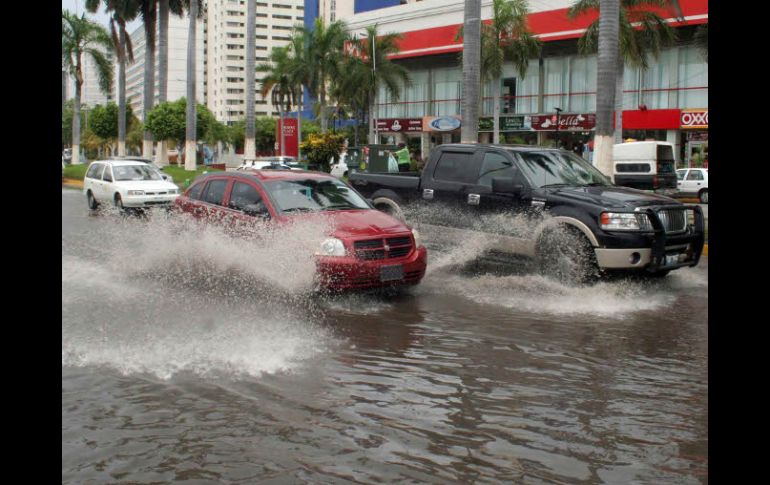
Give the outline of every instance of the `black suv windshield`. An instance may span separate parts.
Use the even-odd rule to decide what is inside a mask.
[[[274,180],[263,183],[281,212],[294,212],[357,209],[369,209],[367,202],[357,193],[342,182],[337,180],[321,179],[300,179],[296,180]]]
[[[612,185],[608,179],[590,164],[581,158],[569,152],[552,150],[539,152],[535,151],[513,151],[518,156],[522,170],[533,186],[538,188],[564,186],[607,186]]]

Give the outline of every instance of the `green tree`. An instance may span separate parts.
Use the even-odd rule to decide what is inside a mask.
[[[328,133],[322,133],[317,135],[313,134],[309,135],[307,140],[301,144],[303,150],[307,155],[308,161],[310,164],[319,166],[322,171],[330,172],[330,159],[338,160],[344,145],[344,137],[342,134]]]
[[[145,129],[150,132],[152,136],[159,140],[172,140],[177,144],[186,139],[187,133],[187,125],[186,121],[187,111],[187,102],[186,98],[181,98],[176,101],[159,104],[148,114]],[[203,105],[197,103],[196,112],[196,139],[205,137],[211,124],[215,119],[212,113]]]
[[[119,136],[119,107],[113,103],[109,103],[105,105],[96,105],[93,110],[89,113],[88,125],[92,132],[107,143],[114,144]],[[128,121],[134,116],[130,106],[127,107],[126,117],[123,124],[127,127]],[[114,147],[111,147],[114,153]]]
[[[292,106],[295,104],[301,90],[301,85],[293,78],[291,69],[292,58],[288,46],[271,49],[270,63],[263,63],[258,66],[257,70],[268,73],[260,80],[262,86],[261,90],[261,94],[264,98],[268,92],[272,92],[272,104],[278,108],[282,125],[285,111],[291,111]],[[281,142],[281,149],[284,150],[284,144]]]
[[[404,67],[391,61],[389,57],[400,52],[398,42],[404,37],[400,34],[390,34],[379,35],[376,26],[367,26],[365,38],[352,39],[352,54],[345,57],[344,66],[345,76],[339,79],[336,94],[342,100],[342,104],[347,104],[354,113],[359,109],[365,109],[370,121],[370,141],[374,139],[374,117],[376,94],[383,84],[391,97],[396,101],[400,98],[402,85],[409,85],[410,79],[408,72]]]
[[[345,43],[348,39],[345,23],[340,21],[333,22],[327,25],[321,16],[315,20],[314,26],[310,29],[303,27],[298,27],[304,41],[307,55],[303,56],[307,63],[307,67],[310,72],[308,89],[318,101],[318,109],[322,133],[326,132],[328,128],[327,95],[329,86],[343,75],[341,68]]]
[[[73,158],[71,163],[76,164],[80,163],[80,109],[82,86],[84,81],[82,61],[84,55],[91,58],[95,65],[100,88],[105,94],[111,92],[113,77],[112,65],[110,55],[112,51],[112,41],[105,28],[87,19],[84,13],[79,17],[66,10],[62,10],[62,66],[75,80],[75,92],[73,108],[72,139]]]
[[[674,10],[675,16],[681,19],[682,15],[678,0],[619,0],[618,17],[618,54],[616,60],[616,67],[614,105],[615,116],[614,143],[622,143],[623,82],[625,65],[628,64],[644,71],[648,68],[650,56],[657,59],[665,46],[673,44],[676,38],[675,30],[660,16],[650,9],[670,7]],[[597,52],[599,45],[599,19],[590,24],[578,43],[578,50],[584,54]],[[577,0],[568,11],[569,18],[573,19],[582,14],[600,11],[600,0]],[[598,95],[602,90],[602,86],[597,86],[597,106],[598,104]]]
[[[481,30],[480,70],[482,79],[486,81],[492,81],[494,107],[493,116],[494,127],[493,136],[493,143],[500,144],[500,113],[501,81],[504,63],[510,60],[522,78],[526,75],[530,59],[538,57],[540,52],[541,42],[534,37],[527,24],[527,17],[528,13],[526,0],[493,0],[493,16],[490,23],[482,23]],[[462,36],[462,26],[458,32],[458,38]]]

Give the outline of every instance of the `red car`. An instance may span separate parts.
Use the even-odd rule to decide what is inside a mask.
[[[335,177],[320,172],[277,170],[251,170],[235,172],[215,172],[199,176],[185,192],[176,199],[175,204],[179,210],[208,221],[220,222],[233,218],[241,223],[259,220],[270,224],[283,224],[299,219],[325,218],[333,229],[320,244],[316,256],[317,277],[321,286],[333,290],[366,289],[402,285],[415,285],[424,277],[427,263],[427,250],[421,243],[418,233],[399,220],[373,208],[371,204],[356,191]]]

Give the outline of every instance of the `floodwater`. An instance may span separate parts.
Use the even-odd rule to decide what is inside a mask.
[[[472,257],[474,248],[463,245],[430,252],[428,275],[420,286],[398,295],[319,296],[306,291],[313,276],[307,241],[320,238],[322,227],[300,227],[258,243],[234,239],[158,216],[146,221],[109,212],[91,217],[80,191],[62,190],[62,483],[654,483],[705,483],[708,479],[708,269],[705,257],[698,267],[678,270],[659,282],[612,281],[585,288],[567,287],[524,270],[473,274],[457,269],[456,262]]]

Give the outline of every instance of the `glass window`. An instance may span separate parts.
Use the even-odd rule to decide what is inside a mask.
[[[113,173],[116,181],[132,181],[155,180],[163,180],[157,170],[147,165],[141,164],[143,165],[123,165],[113,166]]]
[[[338,180],[320,179],[299,179],[295,180],[274,180],[265,182],[265,187],[280,212],[312,212],[328,210],[336,210],[369,209],[369,205],[359,194],[344,183]]]
[[[428,70],[422,71],[410,71],[411,84],[405,89],[405,93],[402,97],[404,101],[408,103],[406,106],[406,117],[421,117],[427,115],[426,108],[428,97]]]
[[[195,184],[191,187],[187,193],[187,196],[192,199],[199,200],[201,195],[201,191],[205,184],[205,182],[200,182],[196,184]]]
[[[222,205],[223,198],[228,181],[229,180],[223,179],[213,180],[209,181],[206,187],[203,197],[203,201],[209,203],[218,205]]]
[[[241,182],[235,182],[230,196],[230,200],[228,206],[233,209],[239,210],[243,210],[246,206],[256,204],[262,202],[262,198],[256,188],[250,184]]]
[[[561,58],[548,58],[544,60],[545,76],[545,109],[548,113],[555,107],[559,107],[567,111],[567,104],[568,98],[566,94],[568,91],[568,81],[569,77],[568,66],[568,60],[565,56]]]
[[[686,180],[702,180],[704,179],[703,175],[700,170],[691,170],[687,176]]]
[[[579,186],[595,185],[604,186],[611,185],[608,179],[586,161],[570,152],[556,151],[545,151],[543,152],[516,152],[521,161],[521,169],[534,187]]]
[[[617,173],[647,173],[651,171],[650,164],[646,163],[618,163],[615,167]]]
[[[471,162],[472,156],[472,152],[451,152],[447,151],[442,153],[436,165],[433,176],[437,180],[472,183],[472,175],[469,177],[467,168]]]
[[[435,69],[433,73],[434,83],[434,111],[437,116],[460,114],[461,83],[462,77],[462,70],[460,66],[455,68],[449,68]]]
[[[683,180],[687,170],[677,170],[676,172],[678,180]]]
[[[644,88],[641,103],[647,105],[648,109],[665,109],[673,107],[669,105],[669,94],[673,92],[669,89],[678,87],[672,81],[672,68],[676,68],[674,63],[677,55],[676,50],[672,49],[668,49],[660,53],[660,56],[656,60],[651,54],[648,58],[649,68],[643,74],[643,79]]]
[[[591,112],[595,111],[596,103],[596,56],[591,56],[581,57],[572,57],[570,67],[571,71],[570,76],[570,85],[569,110],[573,112]]]
[[[515,172],[512,161],[511,161],[502,154],[494,152],[487,152],[484,157],[482,165],[479,172],[478,185],[483,185],[492,188],[492,179],[496,177],[507,177],[514,178]]]
[[[113,180],[111,167],[110,166],[105,164],[104,170],[102,176],[102,180],[110,182],[114,181]]]
[[[679,87],[688,89],[679,90],[678,107],[683,108],[708,108],[708,67],[702,55],[696,47],[692,46],[679,48]]]
[[[86,175],[87,178],[98,179],[100,180],[104,165],[103,164],[93,163],[89,168]]]

